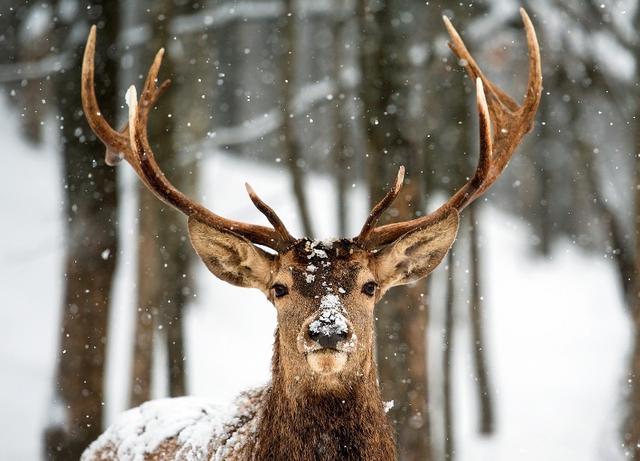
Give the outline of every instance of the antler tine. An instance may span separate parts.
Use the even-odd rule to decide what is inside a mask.
[[[523,112],[528,111],[534,111],[530,119],[532,125],[534,117],[539,103],[542,91],[542,74],[539,45],[534,27],[530,18],[524,8],[520,8],[520,12],[525,28],[528,49],[529,51],[529,70],[527,90],[523,107]]]
[[[119,153],[128,151],[128,139],[125,132],[119,132],[113,129],[103,116],[99,106],[95,92],[94,76],[95,66],[94,58],[95,54],[96,32],[96,27],[94,24],[90,30],[85,49],[82,68],[81,91],[84,112],[89,125],[98,138],[103,142],[107,150],[105,156],[106,163],[113,166],[122,158]]]
[[[143,95],[150,95],[143,97],[148,98],[148,104],[153,108],[159,99],[169,87],[172,81],[168,79],[163,81],[161,85],[155,87],[155,82],[157,82],[157,77],[164,53],[164,47],[157,52],[144,84],[143,89]],[[110,150],[107,146],[107,164],[113,166],[117,163],[122,160],[122,155],[117,155],[113,161],[109,161]],[[120,134],[128,139],[129,133],[129,122],[127,121],[119,132]]]
[[[383,213],[393,202],[397,197],[402,187],[405,173],[405,168],[401,165],[399,168],[394,185],[387,193],[373,208],[370,213],[359,234],[355,240],[359,242],[366,241],[372,231]]]
[[[164,51],[159,50],[148,73],[139,102],[136,94],[135,87],[131,86],[127,94],[127,103],[129,107],[128,122],[120,132],[114,130],[100,113],[94,87],[94,63],[96,32],[95,25],[89,34],[83,62],[82,81],[82,93],[83,107],[90,126],[107,148],[107,161],[111,160],[108,155],[121,152],[143,182],[160,200],[178,209],[189,217],[221,230],[227,230],[246,238],[251,242],[271,248],[279,252],[286,251],[296,240],[287,232],[283,234],[284,225],[280,222],[281,228],[275,230],[264,226],[249,224],[224,218],[214,213],[176,189],[165,177],[156,161],[148,140],[147,124],[150,110],[154,107],[158,99],[166,90],[171,82],[166,79],[161,85],[157,86],[157,77],[161,64]],[[269,208],[274,217],[275,212]]]
[[[153,62],[149,69],[143,88],[143,92],[141,96],[141,102],[143,101],[150,106],[153,107],[161,95],[167,90],[171,83],[171,79],[166,79],[159,85],[157,85],[159,69],[160,69],[164,55],[165,50],[162,47],[156,54]]]
[[[469,75],[473,80],[481,78],[485,86],[490,98],[512,110],[517,110],[518,106],[514,100],[502,90],[494,85],[483,73],[475,60],[466,47],[459,34],[448,17],[443,16],[444,23],[451,40],[448,45],[449,47],[458,58],[467,71]]]
[[[527,91],[522,105],[518,105],[514,100],[492,82],[486,78],[448,18],[444,17],[444,22],[451,38],[450,47],[465,67],[470,77],[476,80],[477,106],[479,118],[480,144],[479,160],[474,174],[468,182],[461,188],[444,204],[431,214],[409,221],[391,224],[372,229],[362,245],[370,249],[387,244],[409,231],[426,226],[441,219],[446,213],[459,212],[485,192],[497,180],[523,138],[532,128],[542,92],[542,78],[539,47],[534,28],[529,17],[524,9],[520,9],[525,29],[529,53],[529,71]]]
[[[128,123],[119,131],[114,130],[104,117],[100,109],[95,92],[95,84],[94,79],[95,65],[96,27],[94,24],[90,30],[83,58],[81,88],[83,107],[88,123],[98,138],[102,141],[106,148],[105,161],[109,166],[114,166],[124,158],[131,157],[128,133]],[[157,89],[154,85],[161,62],[163,49],[157,55],[147,77],[143,93],[145,99],[153,106],[170,85],[170,80],[165,80]],[[136,170],[137,165],[129,161]]]
[[[479,158],[477,167],[473,177],[461,188],[456,192],[446,204],[448,207],[455,208],[460,211],[475,198],[475,194],[488,178],[491,170],[493,158],[493,149],[491,120],[483,83],[482,79],[478,77],[476,81],[476,100],[479,117]]]
[[[296,240],[288,231],[282,221],[272,208],[267,205],[255,192],[251,186],[247,183],[244,184],[251,200],[256,207],[267,219],[278,233],[282,236],[284,240],[292,242]]]

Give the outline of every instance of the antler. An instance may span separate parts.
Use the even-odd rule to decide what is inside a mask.
[[[214,213],[176,189],[168,180],[162,172],[156,161],[148,140],[147,124],[150,110],[171,83],[167,80],[157,87],[157,78],[164,53],[164,49],[159,50],[149,70],[139,102],[136,99],[135,89],[132,85],[127,94],[127,101],[129,105],[129,123],[120,131],[114,130],[102,115],[95,95],[94,78],[94,62],[96,35],[96,27],[93,25],[88,38],[84,55],[82,73],[82,99],[85,115],[91,128],[106,147],[105,161],[110,165],[116,164],[123,158],[131,165],[142,182],[162,201],[176,208],[189,217],[221,230],[231,231],[246,238],[254,243],[266,246],[280,252],[290,247],[296,240],[288,231],[276,213],[269,207],[248,187],[250,198],[256,206],[268,219],[275,229],[227,219]]]
[[[480,144],[479,160],[474,176],[444,204],[431,214],[408,221],[372,228],[379,217],[398,194],[404,169],[400,167],[398,178],[392,190],[374,208],[358,236],[354,239],[365,248],[375,248],[390,243],[411,230],[423,227],[440,220],[444,216],[454,210],[459,212],[485,192],[497,180],[525,135],[532,129],[542,90],[542,78],[539,47],[533,25],[525,10],[521,8],[520,11],[524,24],[529,52],[529,73],[527,90],[523,104],[519,105],[501,89],[485,77],[448,18],[442,17],[451,39],[450,48],[464,65],[470,77],[476,80],[476,95],[479,118]]]
[[[396,178],[396,180],[393,186],[387,193],[373,208],[370,213],[357,238],[360,241],[366,241],[369,236],[374,230],[376,224],[384,212],[393,202],[397,197],[403,185],[405,170],[404,166],[400,166]]]

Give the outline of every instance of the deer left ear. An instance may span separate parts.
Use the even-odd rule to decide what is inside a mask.
[[[374,263],[379,285],[382,293],[394,286],[414,282],[426,276],[437,267],[451,247],[456,238],[459,221],[459,215],[456,209],[452,209],[439,220],[426,226],[407,233],[385,247],[375,255]]]
[[[221,230],[203,223],[193,218],[189,218],[188,225],[191,242],[197,253],[212,273],[222,280],[237,286],[258,288],[266,293],[269,289],[275,257],[256,246],[246,239],[231,232]]]

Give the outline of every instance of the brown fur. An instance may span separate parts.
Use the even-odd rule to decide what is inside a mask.
[[[278,351],[280,342],[276,339],[272,369],[273,383],[267,393],[254,444],[250,451],[252,460],[286,460],[296,461],[311,460],[324,461],[343,460],[347,461],[366,460],[396,460],[395,445],[391,426],[385,415],[377,383],[375,368],[371,367],[368,373],[345,380],[338,391],[324,392],[321,383],[306,389],[291,389],[291,385],[287,382]]]

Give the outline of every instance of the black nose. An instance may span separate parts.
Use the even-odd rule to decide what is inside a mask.
[[[337,331],[328,332],[316,331],[310,330],[309,335],[311,339],[319,343],[322,348],[331,348],[336,349],[338,342],[347,338],[348,334],[346,331]]]

